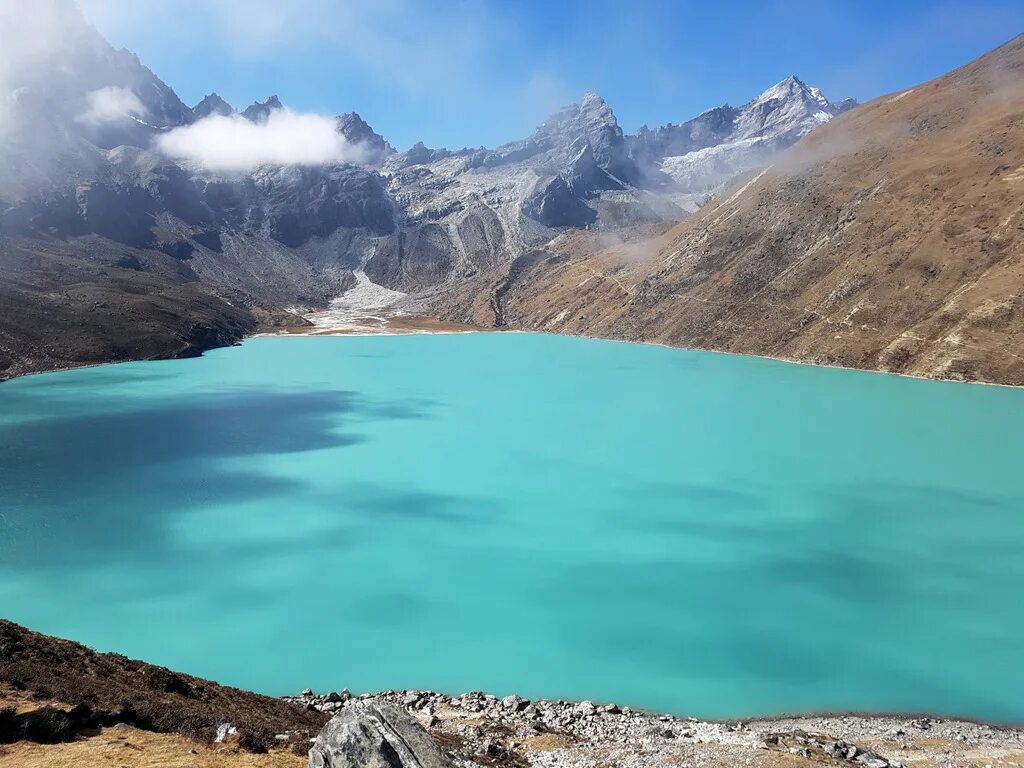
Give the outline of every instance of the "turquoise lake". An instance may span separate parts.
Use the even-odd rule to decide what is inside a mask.
[[[474,334],[394,337],[260,338],[192,360],[132,363],[16,379],[0,386],[0,615],[33,628],[241,687],[279,695],[300,690],[419,688],[597,700],[713,718],[837,710],[926,712],[1022,723],[1024,712],[1024,391],[798,366],[766,360],[545,335]]]

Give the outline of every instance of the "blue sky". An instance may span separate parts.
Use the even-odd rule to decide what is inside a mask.
[[[79,0],[86,14],[114,46],[131,48],[190,105],[215,90],[238,108],[276,92],[291,109],[329,114],[355,110],[400,150],[421,139],[431,146],[491,146],[527,135],[550,111],[589,90],[605,96],[625,129],[684,120],[722,102],[741,103],[790,74],[796,74],[834,99],[852,96],[862,101],[939,75],[1024,31],[1024,3],[1019,0],[846,0],[776,0],[719,2],[700,0],[524,0],[515,3],[490,0],[208,0]]]

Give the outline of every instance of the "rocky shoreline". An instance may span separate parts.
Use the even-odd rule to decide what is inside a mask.
[[[193,768],[516,768],[654,768],[660,766],[723,768],[730,766],[874,768],[1007,768],[1024,766],[1024,730],[938,717],[833,715],[715,721],[645,712],[609,703],[539,700],[472,692],[456,695],[408,690],[352,695],[345,691],[274,698],[228,687],[115,654],[98,653],[77,643],[43,635],[0,619],[0,768],[46,768],[57,765]]]
[[[987,766],[1024,764],[1024,730],[934,717],[884,716],[804,716],[742,721],[712,721],[643,712],[614,704],[526,699],[515,695],[502,698],[476,691],[454,696],[425,691],[391,691],[353,696],[347,691],[316,694],[309,690],[284,700],[332,715],[343,715],[354,707],[392,705],[408,711],[461,765],[594,767],[616,765],[640,768],[667,765],[805,765],[810,763],[885,768],[920,766]]]

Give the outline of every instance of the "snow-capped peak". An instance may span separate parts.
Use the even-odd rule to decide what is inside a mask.
[[[765,167],[774,153],[786,148],[814,129],[855,104],[852,100],[831,103],[818,88],[808,85],[794,74],[767,89],[741,107],[722,106],[707,110],[697,117],[679,124],[668,124],[653,131],[646,130],[628,138],[631,154],[644,167],[655,166],[674,183],[681,195],[680,201],[687,203],[701,198],[739,174]]]
[[[795,97],[803,96],[809,93],[808,87],[795,75],[791,75],[763,92],[753,100],[752,104],[758,105],[778,101],[783,101]]]

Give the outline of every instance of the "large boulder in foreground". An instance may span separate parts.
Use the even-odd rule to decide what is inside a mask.
[[[450,768],[451,764],[425,729],[403,710],[392,704],[358,701],[352,703],[324,726],[309,753],[308,768]]]

